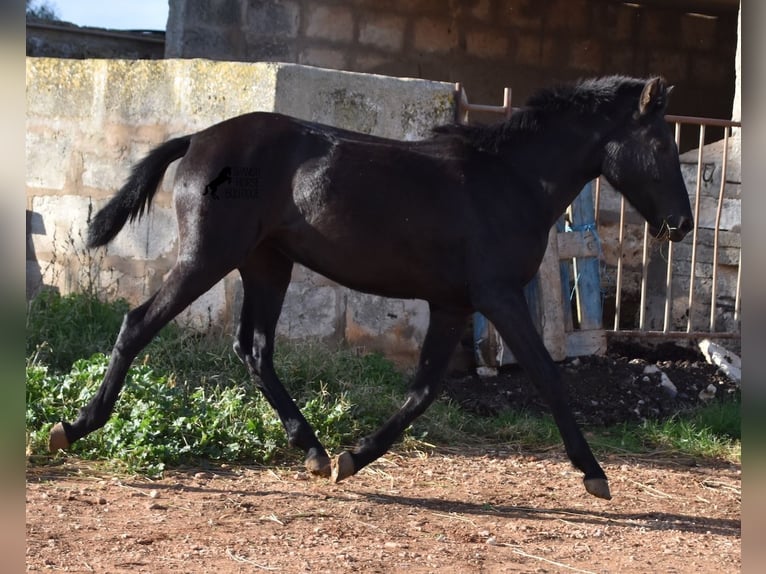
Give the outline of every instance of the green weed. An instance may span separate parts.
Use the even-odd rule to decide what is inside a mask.
[[[267,463],[277,460],[299,460],[300,453],[288,448],[282,425],[231,349],[231,339],[217,334],[203,337],[170,324],[148,345],[132,365],[114,415],[105,427],[72,445],[70,452],[82,458],[115,461],[130,470],[157,476],[168,466],[201,463],[205,461]],[[49,292],[32,301],[27,314],[26,420],[28,451],[47,460],[47,436],[52,425],[61,420],[73,420],[98,389],[107,368],[108,355],[128,306],[124,302],[104,303],[91,294],[62,296]],[[281,342],[274,360],[278,374],[325,446],[332,451],[351,445],[380,425],[402,404],[408,379],[381,355],[359,356],[343,348],[331,351],[320,345]],[[659,448],[696,456],[740,460],[740,402],[736,400],[677,415],[669,421],[619,425],[602,429],[586,429],[591,444],[600,452],[645,452]],[[448,399],[440,399],[404,433],[404,447],[456,446],[469,445],[527,451],[563,447],[552,417],[511,410],[490,418],[469,414]]]

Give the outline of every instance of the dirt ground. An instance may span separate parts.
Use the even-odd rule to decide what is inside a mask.
[[[56,466],[29,465],[26,473],[27,571],[186,573],[305,572],[529,572],[603,572],[724,573],[741,571],[741,465],[697,460],[668,453],[600,457],[614,496],[610,502],[594,498],[585,493],[580,476],[558,448],[546,453],[522,453],[509,445],[508,450],[439,448],[432,452],[392,453],[338,485],[309,477],[299,466],[257,467],[220,466],[167,472],[161,480],[108,474],[91,463],[69,460]],[[584,359],[563,365],[575,410],[584,424],[606,424],[649,417],[661,418],[702,400],[724,400],[734,386],[693,353],[636,357],[632,349],[619,349],[608,357]],[[494,412],[512,402],[534,409],[539,403],[521,375],[511,368],[494,378],[480,380],[468,375],[450,378],[447,394],[466,408],[479,412]],[[660,375],[643,375],[644,366],[658,362],[678,391],[672,398],[660,384]],[[714,398],[698,396],[709,384],[718,388]]]

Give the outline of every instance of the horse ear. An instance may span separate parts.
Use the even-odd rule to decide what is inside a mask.
[[[664,79],[660,77],[656,77],[646,83],[639,100],[639,113],[643,115],[653,110],[665,107],[669,91]]]

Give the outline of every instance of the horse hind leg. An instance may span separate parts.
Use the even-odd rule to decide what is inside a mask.
[[[360,440],[354,451],[344,451],[333,460],[332,481],[338,482],[355,473],[384,454],[412,422],[425,411],[439,394],[443,386],[443,378],[453,351],[462,336],[468,315],[462,311],[448,311],[432,306],[428,330],[423,345],[416,375],[404,404],[391,418],[374,433]]]
[[[297,447],[306,453],[305,466],[313,475],[330,477],[330,459],[325,449],[317,438],[314,431],[300,411],[277,376],[273,361],[275,341],[275,331],[290,278],[293,262],[277,252],[266,248],[260,248],[241,270],[244,294],[243,306],[234,349],[247,368],[256,385],[279,417],[285,429],[290,446]]]
[[[225,275],[230,270],[203,264],[188,262],[176,264],[159,290],[143,304],[127,313],[112,352],[105,376],[95,396],[80,411],[78,418],[72,424],[62,420],[52,428],[49,439],[49,448],[52,452],[67,448],[77,440],[104,426],[112,413],[131,363],[138,354],[166,324]]]

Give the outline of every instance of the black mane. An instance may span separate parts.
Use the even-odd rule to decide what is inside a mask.
[[[491,125],[473,125],[449,124],[433,128],[433,134],[451,136],[459,138],[471,146],[484,151],[496,151],[500,145],[525,134],[535,133],[542,127],[544,119],[554,115],[572,112],[578,115],[591,115],[598,114],[604,117],[614,117],[622,110],[631,109],[624,106],[624,98],[635,100],[636,104],[646,81],[641,79],[616,75],[582,80],[574,84],[564,84],[539,90],[529,97],[523,107],[514,110],[510,118],[504,122]]]

